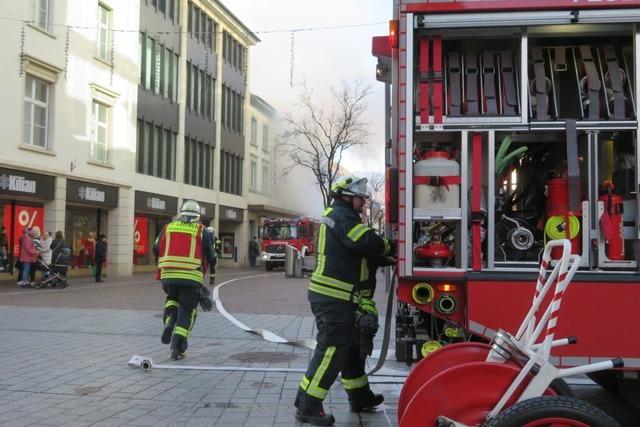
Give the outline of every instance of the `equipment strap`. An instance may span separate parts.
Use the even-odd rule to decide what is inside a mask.
[[[420,121],[421,124],[426,124],[429,122],[430,106],[430,81],[431,79],[429,61],[429,45],[430,41],[428,37],[421,37],[419,44],[419,99]]]
[[[560,47],[555,47],[555,63],[554,67],[555,71],[560,72],[566,71],[567,69],[566,52],[566,47],[564,47],[558,46]]]
[[[532,49],[533,65],[535,80],[536,113],[536,120],[546,120],[549,118],[548,111],[548,99],[546,85],[545,62],[542,48],[534,47]]]
[[[609,74],[609,78],[612,92],[613,92],[613,115],[615,120],[623,120],[626,115],[621,71],[614,46],[608,45],[604,47],[604,54]]]
[[[442,40],[440,36],[434,36],[432,41],[433,45],[432,52],[433,58],[433,97],[432,101],[434,118],[434,123],[441,124],[443,120],[443,89],[442,50]]]
[[[385,316],[385,321],[383,335],[383,341],[381,346],[380,355],[376,364],[366,375],[372,375],[380,370],[385,363],[390,341],[391,325],[393,314],[393,308],[397,305],[394,303],[395,291],[395,284],[397,279],[396,275],[397,271],[396,267],[391,268],[391,280],[388,291],[388,295]]]
[[[577,142],[577,136],[576,123],[575,119],[566,119],[566,138],[567,142],[566,146],[567,162],[568,183],[569,201],[569,211],[573,212],[580,215],[581,211],[580,200],[580,177],[579,162]]]
[[[448,55],[448,66],[449,90],[449,109],[448,114],[449,116],[458,117],[461,115],[462,94],[461,85],[461,75],[460,54],[457,52],[450,52]]]
[[[517,107],[518,105],[516,84],[513,63],[512,53],[508,51],[501,51],[500,56],[501,62],[500,66],[503,85],[503,100],[502,104],[503,110],[503,114],[512,116],[517,114]]]
[[[470,115],[475,116],[479,115],[478,94],[478,75],[479,73],[476,52],[465,52],[465,69],[466,97],[467,107],[464,115]]]
[[[472,213],[481,213],[482,173],[482,135],[479,133],[472,133],[473,167],[473,180],[474,184],[472,188],[471,201],[471,207]],[[471,215],[474,219],[472,222],[472,267],[474,271],[480,271],[482,266],[481,226],[481,219],[480,215]]]
[[[592,55],[591,46],[581,46],[579,47],[582,62],[587,78],[589,97],[589,120],[596,120],[600,119],[600,94],[601,84],[595,62]]]
[[[498,110],[496,94],[496,88],[495,79],[496,75],[495,66],[495,56],[494,52],[482,52],[482,72],[484,96],[485,114],[492,115],[498,115]]]

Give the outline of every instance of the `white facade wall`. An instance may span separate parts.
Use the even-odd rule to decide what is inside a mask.
[[[108,214],[108,222],[102,229],[108,236],[110,245],[108,273],[117,275],[130,274],[132,243],[130,225],[133,215],[130,197],[135,153],[137,82],[139,1],[101,0],[111,12],[110,27],[132,31],[112,33],[113,43],[109,50],[113,52],[113,64],[98,59],[98,2],[82,0],[49,0],[48,26],[43,29],[34,24],[6,19],[0,28],[3,44],[0,62],[3,78],[0,83],[3,96],[0,119],[2,138],[0,154],[0,167],[56,176],[55,193],[45,204],[45,228],[51,231],[65,230],[65,212],[73,206],[66,199],[67,179],[116,187],[120,195],[117,207],[102,207]],[[48,125],[47,147],[43,149],[24,143],[25,95],[25,81],[28,74],[49,80]],[[108,160],[106,164],[93,161],[90,152],[93,125],[92,108],[94,99],[108,106]],[[28,20],[33,20],[32,1],[3,2],[3,15]],[[10,196],[0,193],[5,204],[12,198],[29,202],[28,198]],[[87,210],[101,207],[99,203],[95,205],[86,204]]]

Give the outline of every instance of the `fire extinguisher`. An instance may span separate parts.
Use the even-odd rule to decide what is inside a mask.
[[[623,226],[623,197],[614,193],[614,184],[610,181],[605,181],[602,185],[602,190],[598,200],[604,204],[604,211],[599,221],[600,225],[605,241],[605,250],[607,258],[611,260],[625,260],[624,251]]]

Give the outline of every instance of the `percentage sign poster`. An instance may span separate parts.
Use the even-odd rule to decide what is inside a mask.
[[[19,238],[22,234],[22,229],[33,227],[37,229],[38,235],[41,235],[44,228],[44,208],[39,207],[16,205],[15,208],[15,217],[13,218],[14,230],[13,242],[12,242],[14,249],[14,256],[17,256],[19,252]],[[11,229],[11,205],[4,205],[4,226],[6,227],[8,237]]]
[[[134,230],[134,249],[137,254],[143,256],[147,254],[148,248],[148,217],[135,217]]]

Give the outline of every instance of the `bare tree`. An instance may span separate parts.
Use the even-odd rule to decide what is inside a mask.
[[[364,215],[364,221],[367,226],[375,228],[376,226],[381,224],[385,214],[384,197],[385,181],[385,177],[383,173],[375,172],[365,173],[372,193],[371,198],[366,203],[364,211],[367,215]]]
[[[364,145],[369,135],[367,130],[368,124],[363,121],[363,116],[366,111],[366,99],[371,91],[371,87],[357,81],[349,84],[345,82],[339,90],[331,89],[332,103],[329,108],[314,102],[313,93],[304,81],[301,86],[300,105],[302,110],[299,118],[287,113],[284,117],[285,130],[278,152],[290,162],[283,170],[285,176],[294,168],[301,167],[312,172],[322,196],[325,209],[330,203],[331,199],[329,194],[331,186],[339,174],[341,164],[345,151],[355,146]]]

